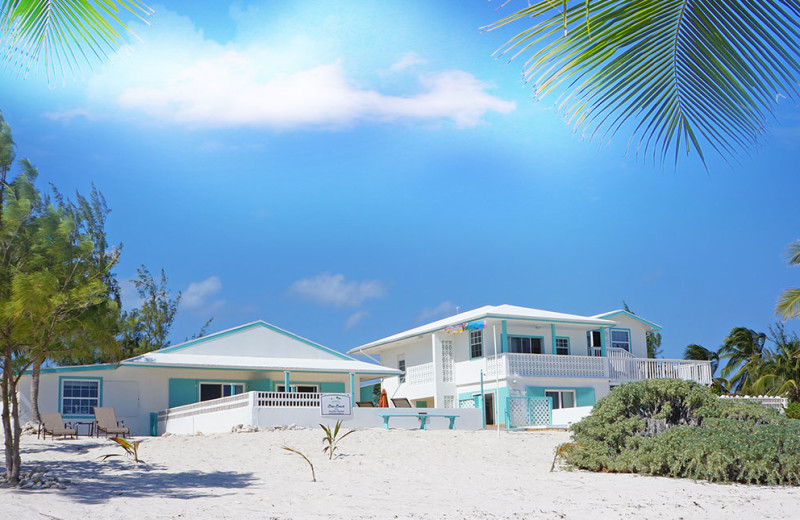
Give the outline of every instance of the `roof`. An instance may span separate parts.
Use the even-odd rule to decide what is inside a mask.
[[[604,319],[612,318],[619,315],[625,315],[638,321],[644,324],[649,327],[653,331],[657,331],[662,330],[661,326],[643,318],[623,309],[616,309],[618,310],[611,311],[593,316],[593,318],[597,318]]]
[[[394,375],[402,373],[398,370],[349,358],[345,359],[317,359],[257,357],[185,354],[156,351],[132,358],[121,363],[122,366],[129,366],[215,368],[259,370],[280,370],[342,373],[353,373],[375,375]]]
[[[349,354],[360,353],[412,337],[437,331],[453,325],[471,321],[489,318],[502,319],[514,319],[530,321],[539,321],[551,323],[564,323],[595,326],[615,326],[616,322],[596,317],[589,317],[504,304],[497,306],[485,306],[458,314],[390,336],[354,348],[348,351]]]

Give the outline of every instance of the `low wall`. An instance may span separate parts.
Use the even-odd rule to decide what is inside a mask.
[[[584,406],[578,407],[556,409],[552,410],[552,424],[556,426],[566,426],[578,422],[591,413],[593,406]]]

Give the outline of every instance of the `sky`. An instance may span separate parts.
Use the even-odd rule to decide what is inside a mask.
[[[800,285],[800,270],[786,265],[785,247],[799,236],[800,111],[795,100],[782,98],[760,144],[729,163],[711,156],[707,169],[693,156],[662,167],[634,154],[623,134],[608,142],[591,141],[566,123],[550,98],[536,102],[521,77],[522,63],[492,56],[521,26],[483,32],[479,29],[512,12],[499,1],[212,1],[156,3],[148,25],[132,21],[134,36],[111,60],[49,82],[45,76],[0,70],[0,108],[15,137],[18,158],[27,158],[40,169],[39,186],[51,183],[66,194],[100,189],[111,211],[106,227],[110,243],[123,245],[117,276],[123,283],[123,304],[129,308],[138,304],[130,281],[139,265],[166,272],[172,292],[184,295],[170,338],[174,345],[197,333],[210,317],[210,333],[260,319],[340,351],[452,314],[486,305],[510,304],[588,316],[622,307],[623,301],[636,313],[663,326],[663,358],[680,358],[687,343],[715,349],[736,325],[764,331],[775,322],[774,304],[782,289]],[[786,328],[800,329],[795,319]]]

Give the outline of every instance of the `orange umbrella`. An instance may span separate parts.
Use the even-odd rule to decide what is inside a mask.
[[[388,408],[389,406],[388,401],[388,397],[385,389],[384,388],[381,392],[380,399],[379,397],[378,407],[384,408]]]

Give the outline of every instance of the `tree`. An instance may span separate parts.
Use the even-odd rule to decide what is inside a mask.
[[[27,72],[43,62],[48,79],[56,74],[63,75],[65,65],[71,70],[80,68],[81,64],[91,65],[92,58],[103,60],[124,42],[120,29],[124,32],[129,30],[119,17],[121,13],[130,13],[144,21],[153,11],[142,2],[135,0],[40,0],[36,1],[4,0],[0,4],[0,43],[3,49],[3,65]]]
[[[782,323],[778,323],[774,327],[770,327],[769,340],[775,344],[776,349],[774,354],[770,353],[764,362],[759,373],[759,377],[754,381],[752,386],[755,393],[786,396],[792,402],[800,402],[800,339],[795,333],[787,334]]]
[[[554,92],[561,92],[556,104],[568,120],[592,136],[610,140],[620,129],[631,134],[629,143],[644,155],[662,163],[673,154],[676,165],[680,151],[695,152],[705,163],[704,147],[708,145],[723,157],[736,156],[739,151],[756,144],[781,95],[797,94],[800,71],[800,4],[795,0],[731,0],[724,2],[706,0],[583,0],[561,1],[540,0],[483,29],[492,30],[530,17],[531,23],[498,51],[498,55],[527,56],[522,76],[533,83],[535,97],[540,99]]]
[[[764,360],[766,335],[744,327],[735,327],[730,333],[719,350],[720,358],[728,360],[722,371],[722,376],[729,381],[732,391],[737,393],[748,390]]]
[[[171,327],[176,315],[181,298],[180,292],[173,299],[167,285],[167,278],[162,268],[160,281],[156,281],[143,264],[137,270],[138,277],[132,281],[142,302],[140,307],[122,315],[122,333],[121,346],[123,359],[160,349],[169,345],[168,336]]]
[[[38,171],[29,163],[22,160],[22,172],[11,182],[4,185],[4,197],[0,205],[0,346],[3,375],[1,386],[3,403],[2,419],[5,443],[6,481],[12,484],[18,482],[21,462],[19,450],[20,430],[17,394],[18,381],[25,370],[49,357],[63,353],[69,346],[67,341],[74,333],[87,327],[85,318],[102,308],[113,312],[116,303],[108,298],[107,276],[118,259],[118,251],[104,251],[107,260],[99,264],[95,261],[96,247],[87,231],[88,224],[79,206],[63,199],[55,192],[53,199],[43,197],[34,186]]]
[[[657,332],[647,332],[646,335],[647,357],[652,358],[656,358],[662,355],[661,345],[662,337],[661,333]]]
[[[800,288],[789,288],[784,291],[780,297],[776,306],[776,312],[785,320],[800,317]],[[787,252],[788,264],[796,266],[800,266],[800,239],[788,245]]]
[[[706,361],[710,361],[712,376],[711,390],[716,394],[720,395],[724,393],[728,393],[729,384],[727,380],[721,377],[714,377],[719,366],[720,361],[720,357],[718,352],[710,350],[698,344],[689,344],[684,351],[684,359],[691,360]]]

